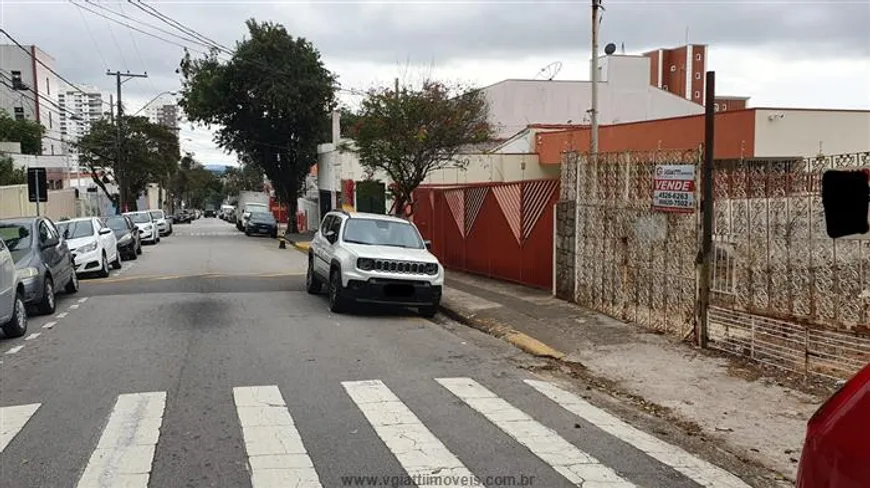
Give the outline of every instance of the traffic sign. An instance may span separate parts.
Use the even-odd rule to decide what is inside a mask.
[[[47,202],[48,198],[47,175],[45,168],[28,168],[27,173],[28,197],[29,202]]]

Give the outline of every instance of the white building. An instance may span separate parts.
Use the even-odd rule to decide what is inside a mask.
[[[58,94],[58,103],[61,108],[60,117],[60,130],[61,136],[67,144],[67,150],[74,165],[78,164],[78,152],[75,145],[80,139],[89,132],[93,123],[105,116],[103,96],[100,90],[96,87],[79,85],[76,89],[70,87]]]
[[[54,69],[55,60],[36,46],[24,46],[23,50],[16,45],[0,45],[0,109],[7,111],[13,118],[34,120],[42,124],[46,129],[42,150],[43,155],[60,155],[64,153],[60,129],[60,109],[58,103],[59,83],[57,78],[48,68]]]
[[[533,124],[590,124],[590,118],[592,85],[590,80],[530,80],[508,79],[482,89],[489,103],[490,119],[495,128],[497,140],[507,139]],[[649,84],[651,59],[644,56],[620,55],[610,55],[599,58],[599,121],[601,125],[665,118],[703,113],[705,107]]]
[[[150,103],[144,110],[146,116],[151,123],[163,125],[167,127],[174,128],[178,127],[179,123],[179,112],[177,103],[175,99],[169,95],[163,95]]]

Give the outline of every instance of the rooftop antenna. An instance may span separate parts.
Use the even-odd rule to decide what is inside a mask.
[[[605,54],[608,55],[612,55],[616,50],[616,45],[613,43],[608,43],[605,47]]]
[[[621,42],[621,54],[624,55],[625,53],[625,43],[623,42]]]
[[[549,64],[543,68],[535,75],[534,79],[545,79],[549,81],[554,79],[557,74],[562,70],[562,64],[559,60],[554,62]]]

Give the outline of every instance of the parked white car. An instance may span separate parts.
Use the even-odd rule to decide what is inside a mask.
[[[25,301],[25,289],[18,277],[12,255],[2,239],[0,239],[0,325],[6,337],[19,337],[25,334],[27,329],[27,315]]]
[[[171,235],[173,231],[172,226],[171,219],[168,219],[165,214],[162,210],[149,210],[148,212],[152,218],[157,224],[158,229],[161,236],[166,236]]]
[[[110,273],[109,264],[115,269],[121,269],[121,258],[117,248],[117,239],[111,228],[106,225],[98,217],[87,217],[58,222],[57,227],[66,240],[73,257],[77,274],[94,273],[101,277],[108,277]]]
[[[151,216],[150,212],[146,211],[139,211],[135,212],[130,212],[123,214],[130,218],[139,230],[142,242],[145,243],[156,244],[160,242],[160,233],[157,224]]]

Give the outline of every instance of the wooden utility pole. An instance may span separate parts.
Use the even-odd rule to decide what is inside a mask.
[[[115,178],[119,193],[119,204],[116,210],[117,215],[127,211],[127,199],[123,171],[123,132],[122,128],[123,122],[122,83],[132,78],[148,78],[147,73],[137,74],[128,72],[124,73],[119,71],[107,71],[106,76],[115,76],[117,89],[117,115],[116,120],[117,138],[116,142],[117,158],[115,168]]]
[[[591,96],[591,108],[590,112],[591,124],[591,142],[590,151],[592,158],[597,159],[598,152],[599,132],[598,107],[598,40],[599,18],[599,10],[601,7],[601,0],[592,0],[592,48],[591,81],[592,87]]]
[[[704,155],[701,192],[702,220],[702,239],[700,273],[698,330],[696,339],[698,344],[701,348],[706,348],[708,340],[708,313],[710,304],[711,282],[711,265],[713,258],[712,234],[713,230],[714,195],[713,177],[715,113],[714,106],[715,100],[715,72],[709,70],[706,74],[706,89],[705,132]]]

